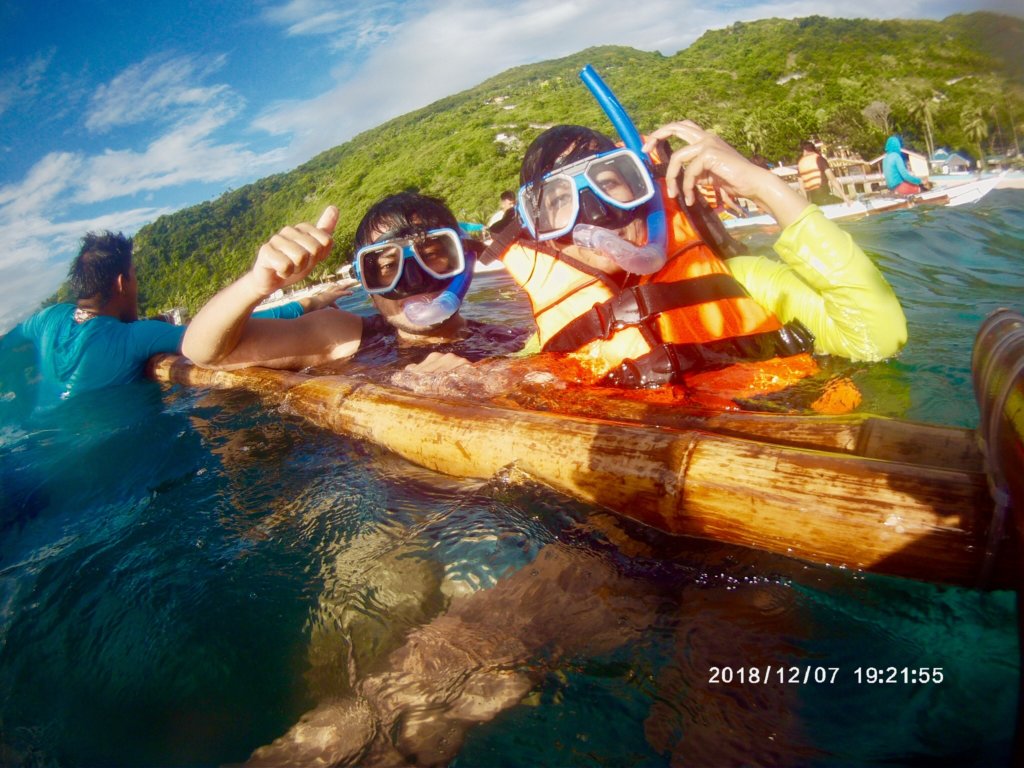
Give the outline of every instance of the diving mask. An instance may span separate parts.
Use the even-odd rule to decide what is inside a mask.
[[[368,293],[394,299],[442,290],[448,286],[451,280],[466,270],[466,259],[460,235],[452,228],[437,228],[405,237],[387,237],[358,249],[355,256],[355,275]]]
[[[653,198],[656,193],[655,184],[642,159],[629,148],[616,148],[581,160],[553,171],[545,176],[539,184],[527,184],[520,188],[518,196],[518,209],[525,226],[536,239],[542,241],[558,238],[570,233],[578,219],[585,223],[620,228],[632,219],[631,215],[622,216],[622,212],[632,212]]]

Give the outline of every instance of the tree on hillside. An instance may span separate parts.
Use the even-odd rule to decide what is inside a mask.
[[[1021,150],[1019,136],[1020,132],[1024,129],[1024,124],[1017,124],[1015,121],[1009,105],[1009,102],[1004,100],[1006,107],[1007,115],[1013,138],[1014,154],[1019,158],[1021,154]]]
[[[751,154],[763,154],[768,138],[768,133],[765,116],[760,110],[754,110],[745,117],[743,128],[743,133],[748,147]]]
[[[892,133],[891,114],[891,107],[884,101],[874,100],[862,110],[862,114],[869,123],[878,128],[887,135]]]
[[[927,155],[930,160],[935,154],[934,129],[934,118],[939,108],[939,100],[933,90],[926,93],[908,93],[906,106],[909,116],[923,128],[927,151]]]
[[[989,129],[981,107],[976,104],[970,104],[961,111],[961,128],[967,138],[977,149],[979,158],[979,174],[985,169],[985,156],[983,144],[984,140],[989,134]]]

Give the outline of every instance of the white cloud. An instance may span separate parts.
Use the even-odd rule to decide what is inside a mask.
[[[171,211],[167,208],[144,207],[117,211],[112,211],[87,218],[57,222],[50,221],[44,217],[35,217],[29,221],[15,223],[8,220],[0,221],[0,239],[11,249],[4,251],[0,268],[11,268],[24,262],[24,256],[28,255],[41,260],[59,260],[59,252],[77,251],[80,239],[88,231],[111,230],[132,234],[147,223]],[[46,243],[46,247],[39,248],[38,243]],[[29,226],[18,226],[23,223]]]
[[[53,216],[53,207],[57,206],[80,173],[82,162],[81,156],[68,152],[54,152],[47,155],[31,168],[24,180],[19,183],[0,187],[0,226],[7,221],[17,221],[35,216],[38,212],[47,211]]]
[[[241,99],[224,84],[205,86],[197,84],[224,65],[224,55],[207,58],[179,56],[173,58],[161,54],[149,57],[141,62],[130,66],[108,83],[100,86],[93,95],[85,122],[87,130],[100,133],[119,126],[174,120],[197,109],[219,106],[224,107]]]
[[[369,2],[365,0],[347,3],[343,8],[330,0],[289,0],[281,5],[267,8],[263,15],[264,19],[274,25],[283,27],[289,36],[317,36],[328,38],[329,47],[337,51],[349,52],[353,48],[365,48],[385,41],[393,31],[399,28],[403,17],[418,13],[421,4],[397,0]]]
[[[28,255],[23,263],[33,265],[31,269],[17,268],[7,269],[0,266],[0,283],[4,286],[5,294],[10,297],[17,297],[15,301],[6,300],[0,303],[0,335],[4,334],[15,325],[23,320],[59,287],[67,273],[67,264],[49,264],[42,262],[34,255]]]
[[[45,52],[37,54],[20,67],[0,73],[0,116],[19,102],[35,97],[38,93],[46,73],[53,59],[55,52],[52,48]]]
[[[409,16],[397,26],[388,20],[388,41],[364,53],[357,71],[343,70],[345,77],[334,89],[308,101],[277,104],[258,118],[254,125],[271,133],[293,135],[290,158],[297,163],[386,120],[473,85],[512,66],[562,56],[592,45],[615,43],[650,50],[660,49],[670,52],[690,43],[699,33],[701,23],[671,24],[664,19],[685,17],[693,22],[704,13],[662,0],[642,5],[589,0],[555,3],[545,0],[522,0],[501,4],[481,4],[458,0],[444,0]],[[320,6],[311,0],[295,0],[286,6],[292,13],[291,22],[296,25],[299,9],[314,11]]]
[[[225,182],[242,178],[250,178],[261,171],[279,167],[284,154],[279,150],[258,154],[239,143],[218,143],[212,135],[234,117],[233,112],[214,109],[192,114],[189,119],[153,141],[141,152],[126,150],[110,150],[87,160],[87,169],[75,194],[75,201],[85,203],[101,202],[122,196],[163,189],[195,182]]]

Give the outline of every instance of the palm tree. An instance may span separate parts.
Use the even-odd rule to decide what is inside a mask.
[[[933,91],[924,96],[918,95],[910,98],[907,104],[908,111],[911,118],[923,125],[929,162],[934,155],[935,150],[934,143],[934,117],[938,110],[939,103]]]
[[[758,110],[750,113],[745,117],[742,129],[747,144],[753,154],[762,154],[764,150],[768,137],[768,133],[766,127],[766,121],[762,113]]]
[[[1021,152],[1020,145],[1018,138],[1017,127],[1014,122],[1013,114],[1008,100],[1004,94],[1003,98],[1013,139],[1015,154],[1019,157]]]
[[[989,136],[989,129],[982,108],[974,104],[965,107],[961,113],[961,128],[968,140],[975,145],[979,153],[979,175],[985,169],[985,158],[983,146],[983,140]]]

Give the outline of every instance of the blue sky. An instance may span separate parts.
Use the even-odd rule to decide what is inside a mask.
[[[909,0],[900,4],[875,0],[853,3],[714,0],[647,0],[643,3],[600,0],[486,0],[337,1],[321,0],[0,0],[0,333],[22,319],[61,283],[82,233],[99,228],[133,232],[156,217],[205,200],[275,172],[287,170],[377,124],[473,85],[512,66],[563,56],[592,45],[619,44],[671,54],[695,41],[705,30],[762,18],[817,15],[874,18],[933,18],[982,9],[1021,14],[1019,0]]]

